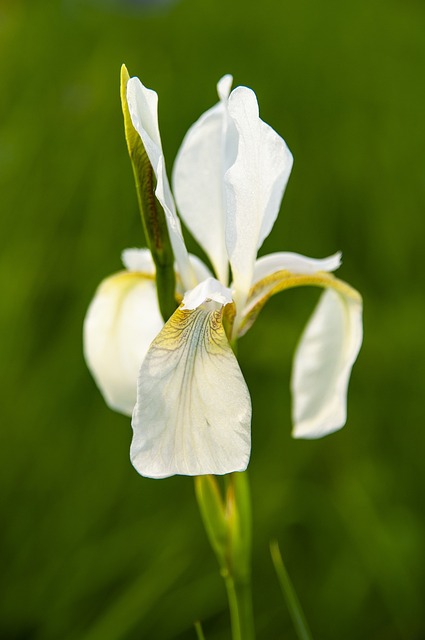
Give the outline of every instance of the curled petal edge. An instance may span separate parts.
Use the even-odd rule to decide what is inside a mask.
[[[362,324],[362,299],[359,293],[349,285],[328,273],[322,272],[311,274],[294,274],[287,271],[281,271],[272,274],[260,281],[252,288],[238,332],[239,336],[243,335],[253,323],[261,310],[271,296],[283,290],[300,286],[317,286],[325,289],[301,339],[295,355],[291,385],[293,400],[293,437],[298,438],[319,438],[341,428],[346,423],[346,406],[347,390],[352,367],[360,350],[363,335]]]
[[[336,278],[330,273],[323,271],[318,271],[314,273],[296,273],[286,270],[280,270],[269,275],[256,282],[249,292],[248,298],[240,321],[238,325],[233,328],[239,338],[245,334],[254,323],[260,312],[270,298],[277,293],[284,290],[301,286],[318,286],[324,288],[332,288],[337,289],[342,293],[355,298],[360,298],[360,294],[348,284],[343,281]]]

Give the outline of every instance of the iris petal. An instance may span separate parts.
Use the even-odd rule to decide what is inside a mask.
[[[283,139],[268,125],[260,119],[257,100],[253,91],[245,87],[238,87],[230,95],[228,105],[229,114],[237,133],[237,157],[225,176],[226,218],[226,244],[233,275],[234,298],[238,309],[243,307],[253,280],[254,265],[257,251],[271,230],[278,213],[281,201],[292,167],[292,156]]]
[[[158,306],[154,279],[147,274],[124,271],[108,277],[99,286],[87,312],[84,324],[84,352],[86,361],[93,376],[108,405],[113,409],[130,416],[136,402],[137,376],[142,362],[152,341],[164,325]]]
[[[291,252],[280,252],[261,257],[256,261],[254,269],[254,283],[250,290],[243,312],[238,317],[238,324],[234,326],[234,332],[241,336],[245,334],[255,321],[258,315],[271,296],[285,289],[301,286],[341,287],[344,291],[357,293],[346,284],[334,278],[329,272],[337,269],[342,261],[340,252],[323,259],[315,259]]]
[[[357,291],[328,272],[337,268],[340,263],[340,254],[317,260],[290,253],[280,253],[260,258],[255,265],[256,282],[250,291],[240,324],[235,329],[240,337],[251,327],[263,307],[271,296],[283,290],[300,286],[318,286],[325,290],[305,331],[295,354],[291,386],[293,398],[293,435],[297,438],[317,438],[337,430],[345,424],[346,418],[347,389],[352,367],[359,352],[362,341],[362,300]]]
[[[158,99],[156,92],[146,88],[138,78],[131,78],[127,84],[127,101],[132,123],[141,139],[156,177],[157,183],[155,193],[165,212],[170,239],[177,264],[185,288],[195,287],[196,281],[189,260],[182,233],[180,222],[176,214],[174,202],[169,185],[159,130],[157,109]]]
[[[341,252],[338,252],[326,258],[320,259],[315,259],[291,252],[277,252],[262,257],[257,260],[255,264],[254,271],[253,286],[262,279],[272,274],[282,270],[288,271],[294,274],[313,274],[321,271],[330,272],[337,270],[341,264]]]
[[[347,390],[352,367],[360,349],[362,341],[362,306],[360,296],[345,295],[328,288],[322,295],[301,339],[295,355],[291,385],[293,397],[293,436],[297,438],[318,438],[340,429],[345,424],[347,411]]]
[[[227,117],[227,99],[230,91],[231,77],[226,76],[218,83],[218,90],[221,98],[220,102],[203,114],[187,132],[176,158],[173,173],[173,189],[181,217],[190,231],[208,256],[220,281],[227,286],[228,278],[228,261],[225,240],[224,179],[224,174],[227,168],[225,164],[224,152]]]
[[[137,403],[134,410],[132,424],[134,433],[131,448],[132,463],[141,475],[157,478],[179,474],[186,475],[223,474],[246,469],[250,454],[251,403],[249,393],[237,361],[229,344],[222,323],[223,306],[219,303],[208,299],[194,310],[178,308],[152,344],[142,365],[138,381]]]

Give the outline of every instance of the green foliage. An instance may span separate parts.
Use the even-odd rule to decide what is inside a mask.
[[[295,591],[282,559],[277,541],[272,541],[270,545],[271,556],[281,588],[284,597],[296,631],[299,640],[312,640],[311,634],[297,595]]]
[[[286,138],[296,160],[279,219],[261,251],[291,250],[318,257],[343,249],[345,261],[338,275],[363,293],[365,304],[365,343],[350,384],[348,424],[341,432],[320,441],[291,441],[288,381],[293,350],[318,294],[305,290],[284,292],[270,301],[253,328],[238,344],[238,353],[253,399],[253,451],[250,473],[253,508],[253,584],[258,638],[296,638],[267,553],[270,539],[276,537],[315,638],[331,640],[413,640],[424,636],[423,608],[425,543],[422,386],[425,378],[424,299],[422,269],[425,200],[424,129],[425,6],[418,2],[267,0],[261,3],[238,0],[183,0],[159,11],[143,14],[103,11],[101,2],[14,0],[0,4],[0,176],[1,214],[0,289],[2,293],[1,334],[1,564],[0,637],[12,640],[130,640],[142,638],[189,640],[195,638],[194,621],[200,619],[207,640],[228,638],[226,596],[198,515],[191,478],[150,481],[139,477],[129,463],[130,421],[107,409],[86,369],[81,352],[81,328],[86,308],[100,280],[120,267],[121,249],[144,244],[135,190],[124,139],[119,96],[119,70],[122,62],[159,93],[161,130],[169,170],[183,136],[195,119],[216,101],[214,85],[225,72],[257,91],[262,117]]]

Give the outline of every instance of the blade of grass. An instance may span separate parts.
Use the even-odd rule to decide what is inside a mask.
[[[284,565],[277,541],[273,540],[270,544],[270,551],[275,570],[292,620],[299,640],[313,640],[312,636],[302,609],[294,588]]]
[[[194,624],[197,635],[198,640],[205,640],[205,637],[202,628],[201,623],[198,621],[194,623]]]

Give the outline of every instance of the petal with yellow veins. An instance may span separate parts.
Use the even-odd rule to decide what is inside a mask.
[[[214,281],[206,286],[202,283],[196,288],[201,291],[185,295],[183,304],[173,315],[152,344],[144,360],[138,379],[137,401],[132,419],[133,437],[131,448],[131,460],[137,471],[146,477],[159,478],[179,474],[184,475],[223,474],[246,469],[250,455],[251,402],[248,389],[223,327],[223,299],[228,295],[225,286],[220,291],[220,283]],[[185,303],[190,307],[195,302],[199,303],[195,309],[182,308]]]

